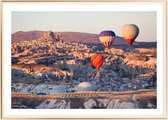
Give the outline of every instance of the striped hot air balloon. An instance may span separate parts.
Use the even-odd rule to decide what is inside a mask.
[[[124,38],[128,43],[129,45],[133,45],[132,44],[138,35],[139,33],[139,28],[134,24],[126,24],[123,28],[122,30],[122,34]]]
[[[98,70],[102,65],[104,61],[104,57],[101,55],[99,54],[95,54],[91,56],[91,61],[94,67]]]
[[[99,36],[99,39],[102,44],[105,44],[103,45],[107,48],[111,47],[110,46],[113,42],[115,38],[115,33],[112,31],[102,31]]]

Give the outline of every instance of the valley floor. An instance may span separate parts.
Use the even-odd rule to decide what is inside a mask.
[[[54,42],[50,41],[41,41],[34,40],[30,41],[24,41],[12,43],[12,85],[12,108],[21,108],[46,109],[63,108],[61,109],[74,108],[109,108],[113,109],[126,108],[157,108],[156,101],[157,76],[156,69],[157,65],[156,60],[156,48],[136,48],[131,51],[129,49],[113,48],[113,47],[107,50],[101,50],[98,46],[94,45],[90,45],[79,43]],[[116,98],[111,97],[107,97],[102,98],[101,95],[105,95],[103,92],[111,93],[116,92],[120,95],[122,92],[137,91],[139,90],[151,90],[151,92],[145,92],[137,95],[136,94],[137,98],[133,97],[134,93],[131,98],[129,94],[125,95],[130,99],[120,99],[121,95]],[[105,58],[105,61],[99,71],[100,74],[97,74],[97,72],[92,65],[90,61],[90,57],[96,53],[102,54]],[[92,90],[92,96],[96,92],[100,93],[95,97],[91,96],[86,98],[86,97],[79,96],[76,98],[71,97],[78,92],[82,92],[85,91],[88,95]],[[63,98],[59,98],[49,99],[45,97],[54,95],[53,94],[71,94],[73,95]],[[83,82],[88,82],[92,85],[85,88],[80,88],[79,84]],[[18,93],[23,97],[18,97]],[[41,99],[35,98],[37,97]]]

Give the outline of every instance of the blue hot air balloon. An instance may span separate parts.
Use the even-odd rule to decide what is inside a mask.
[[[111,47],[110,46],[113,42],[115,38],[115,33],[112,31],[108,31],[110,30],[106,31],[102,31],[99,36],[99,39],[102,44],[107,48]]]

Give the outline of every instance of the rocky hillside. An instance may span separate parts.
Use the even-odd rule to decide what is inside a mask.
[[[62,109],[69,108],[81,108],[85,109],[92,108],[109,108],[113,109],[128,108],[151,108],[149,109],[157,108],[156,100],[157,80],[157,72],[156,70],[157,66],[156,47],[152,43],[148,43],[135,42],[134,46],[138,47],[136,48],[130,49],[122,38],[117,37],[115,41],[115,45],[108,49],[104,49],[104,46],[100,44],[84,44],[88,42],[92,39],[97,39],[98,35],[83,33],[62,33],[60,38],[60,34],[49,31],[40,34],[36,31],[37,35],[30,32],[28,33],[26,38],[24,38],[23,32],[19,32],[21,38],[15,34],[15,39],[19,38],[18,42],[16,41],[11,44],[12,66],[12,81],[11,85],[12,97],[12,108],[25,108],[42,109],[49,108],[53,109],[62,108]],[[110,93],[115,92],[119,93],[131,91],[138,91],[143,89],[148,90],[155,90],[152,94],[150,93],[142,92],[142,96],[137,97],[127,94],[126,98],[131,97],[131,98],[124,100],[119,97],[115,98],[101,98],[102,92]],[[93,66],[90,60],[91,56],[96,53],[101,54],[105,59],[101,67],[98,72]],[[93,92],[94,98],[90,97],[80,99],[73,99],[72,96],[84,91],[89,95],[89,91]],[[53,94],[63,95],[68,94],[68,97],[61,99],[60,98],[52,100],[47,98],[39,101],[41,97],[53,96]],[[95,92],[101,95],[95,98]],[[31,39],[27,37],[31,35]],[[147,48],[140,48],[145,46]],[[148,46],[154,47],[152,49]],[[80,40],[77,42],[74,40]],[[124,97],[123,93],[121,97]],[[80,43],[84,41],[85,43]],[[22,94],[18,96],[21,92]]]
[[[78,32],[61,32],[61,36],[65,42],[70,42],[87,43],[96,43],[94,44],[100,43],[99,40],[99,35],[97,34],[84,33]],[[48,32],[49,33],[52,31],[29,31],[27,32],[19,31],[17,32],[12,34],[12,42],[24,41],[25,40],[30,41],[28,40],[39,39],[44,38],[45,35],[47,37],[50,38],[50,36],[48,36]],[[156,42],[136,42],[136,40],[133,44],[136,46],[134,47],[143,47],[147,48],[152,47],[156,47]],[[115,41],[114,40],[113,45],[127,45],[127,43],[122,37],[116,36]],[[53,32],[51,33],[56,36],[57,32]]]
[[[52,85],[63,85],[68,86],[67,90],[70,91],[76,87],[81,82],[87,81],[88,82],[94,82],[97,91],[122,91],[142,89],[146,88],[148,89],[152,88],[156,88],[156,65],[157,67],[156,58],[156,48],[150,49],[139,48],[135,50],[135,53],[127,52],[121,49],[110,48],[107,52],[94,49],[98,46],[88,46],[83,44],[71,43],[54,43],[46,41],[24,41],[16,44],[12,44],[12,83],[24,83],[24,85],[29,84],[29,87],[25,86],[20,87],[26,89],[26,91],[30,91],[36,93],[36,91],[32,91],[35,86],[33,84],[39,84],[47,82],[52,82]],[[96,74],[96,70],[92,66],[90,61],[90,57],[97,51],[105,57],[105,61],[100,70],[99,71],[101,75],[101,79],[97,79]],[[51,90],[47,86],[40,87],[40,89],[44,87],[47,92]],[[34,86],[30,90],[30,84]],[[21,90],[15,90],[19,92]]]
[[[44,31],[31,31],[27,32],[19,31],[17,32],[12,34],[12,42],[17,42],[25,40],[29,40],[38,39],[42,37],[43,37]]]

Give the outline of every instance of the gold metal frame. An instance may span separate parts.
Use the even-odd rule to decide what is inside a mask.
[[[0,2],[0,6],[1,4],[0,11],[0,19],[1,23],[0,26],[0,39],[1,37],[0,44],[0,89],[1,87],[0,92],[0,119],[4,120],[8,120],[12,119],[13,120],[24,119],[28,119],[28,118],[33,120],[35,119],[39,119],[40,116],[38,116],[34,118],[33,119],[28,116],[25,118],[20,117],[22,116],[18,116],[18,118],[4,118],[3,115],[3,96],[2,91],[3,93],[3,88],[2,84],[3,80],[3,67],[6,67],[4,66],[3,65],[3,41],[2,37],[3,29],[3,23],[2,19],[3,17],[2,4],[8,2],[14,3],[17,2],[144,2],[157,3],[161,3],[163,4],[164,12],[164,22],[163,20],[164,26],[164,64],[164,83],[165,83],[163,87],[164,87],[164,94],[163,92],[164,100],[164,116],[163,116],[159,118],[155,118],[151,116],[150,118],[140,118],[137,116],[131,116],[128,118],[124,118],[124,116],[120,116],[117,118],[111,118],[109,117],[108,119],[128,119],[133,119],[142,120],[140,119],[147,120],[155,119],[160,120],[164,120],[168,119],[168,103],[167,105],[168,97],[168,84],[167,80],[168,78],[166,74],[167,74],[168,62],[167,64],[168,50],[167,48],[168,44],[167,40],[168,40],[167,30],[168,26],[167,22],[168,18],[167,14],[168,6],[168,1],[166,0],[90,0],[92,1],[88,0],[52,0],[32,0],[3,0],[1,1]],[[92,118],[87,118],[90,119],[94,119],[92,120],[101,119],[107,119],[105,118],[96,118],[96,116]],[[66,119],[73,120],[72,118],[65,117]],[[75,118],[80,119],[82,119],[82,115],[81,118],[79,118],[75,117]],[[50,119],[46,117],[45,119]],[[57,119],[59,119],[58,117]]]

